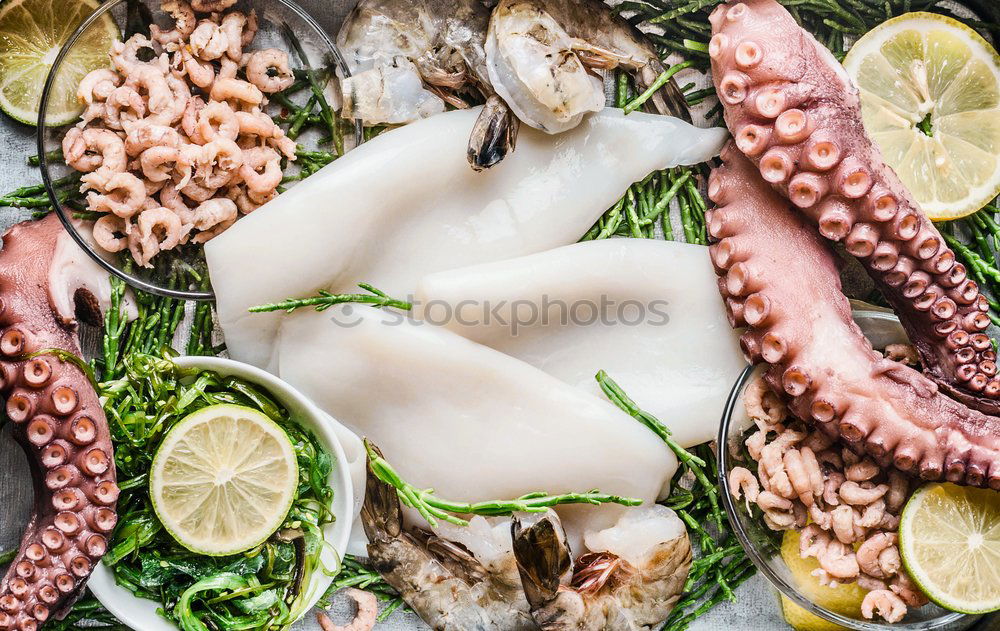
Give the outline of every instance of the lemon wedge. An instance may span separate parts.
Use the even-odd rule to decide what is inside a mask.
[[[78,26],[100,6],[96,0],[9,0],[0,7],[0,109],[21,123],[36,125],[44,84],[61,48]],[[110,15],[105,15],[86,31],[63,62],[49,98],[46,125],[59,126],[75,121],[83,110],[77,99],[77,89],[81,81],[90,71],[110,66],[108,54],[112,44],[120,35],[118,27]]]
[[[891,19],[864,35],[852,48],[844,61],[844,68],[860,89],[864,127],[931,220],[949,220],[972,214],[1000,194],[1000,56],[978,33],[954,19],[932,13],[914,12]]]
[[[223,404],[206,407],[185,417],[170,430],[155,455],[150,475],[150,491],[154,510],[164,526],[179,543],[197,553],[212,556],[232,555],[252,548],[263,542],[282,525],[294,499],[298,481],[298,470],[294,449],[285,431],[261,412],[247,407]]]
[[[1000,492],[987,489],[961,487],[948,483],[936,483],[923,486],[911,498],[905,506],[900,522],[899,545],[904,563],[909,574],[927,596],[942,607],[962,613],[981,614],[1000,609]]]

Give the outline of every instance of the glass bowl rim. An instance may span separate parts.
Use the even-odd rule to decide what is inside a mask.
[[[89,242],[80,235],[70,216],[59,201],[49,173],[49,162],[46,156],[46,134],[51,129],[46,126],[46,112],[53,82],[67,55],[83,34],[96,22],[115,8],[135,0],[108,0],[83,21],[62,46],[51,67],[43,88],[36,128],[36,139],[41,177],[50,202],[64,227],[73,239],[87,254],[90,258],[107,271],[124,281],[131,287],[162,297],[196,301],[208,301],[216,299],[214,291],[190,291],[165,288],[126,272],[97,253]],[[269,0],[285,7],[311,27],[319,35],[319,39],[333,56],[336,66],[346,77],[350,72],[338,48],[332,38],[316,20],[293,0]],[[356,146],[362,144],[364,137],[361,121],[354,120]]]
[[[755,545],[737,513],[736,501],[730,493],[727,473],[731,467],[728,445],[729,432],[736,408],[741,402],[743,390],[758,367],[750,365],[741,372],[729,394],[722,415],[717,442],[717,450],[719,462],[718,477],[721,499],[738,541],[759,572],[782,594],[809,612],[827,621],[857,631],[890,631],[894,629],[902,631],[931,631],[944,628],[968,617],[968,615],[955,612],[949,612],[935,619],[914,623],[922,626],[913,626],[863,621],[843,616],[827,609],[809,600],[801,592],[771,569],[769,562]],[[855,309],[854,316],[861,314],[874,319],[899,321],[894,315],[880,311]]]

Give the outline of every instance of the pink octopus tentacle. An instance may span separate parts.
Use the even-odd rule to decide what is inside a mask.
[[[774,0],[730,0],[712,12],[713,37],[710,52],[714,76],[737,147],[754,162],[763,178],[811,219],[825,238],[842,242],[849,253],[860,259],[896,310],[921,356],[928,375],[962,402],[990,414],[1000,414],[1000,382],[990,341],[983,331],[989,324],[988,304],[933,224],[929,221],[863,130],[858,92],[838,62]]]
[[[793,413],[879,461],[928,480],[946,480],[974,486],[988,486],[1000,491],[1000,418],[988,416],[942,394],[934,382],[913,369],[887,359],[875,351],[852,319],[850,304],[842,292],[837,258],[815,230],[762,180],[757,169],[731,142],[723,152],[724,166],[712,172],[710,194],[717,207],[708,217],[712,258],[720,278],[719,287],[734,326],[747,328],[740,342],[750,362],[767,364],[766,378],[771,387],[788,398]]]
[[[74,281],[72,265],[61,253],[70,246],[81,257],[75,244],[59,242],[69,238],[54,215],[40,221],[18,224],[5,233],[0,258],[0,395],[5,401],[5,410],[14,425],[13,435],[27,453],[35,481],[36,500],[33,514],[22,539],[19,552],[0,584],[0,630],[33,631],[65,609],[78,595],[91,572],[106,551],[110,534],[117,521],[116,505],[118,494],[111,441],[104,414],[96,393],[85,374],[75,364],[51,354],[30,357],[41,350],[58,349],[80,355],[73,314],[60,312],[59,292],[69,292],[67,300],[95,311],[97,299],[89,291],[72,287],[52,287],[52,281]]]

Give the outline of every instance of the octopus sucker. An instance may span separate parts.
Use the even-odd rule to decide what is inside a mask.
[[[90,291],[107,283],[107,275],[84,258],[53,214],[42,220],[15,225],[3,237],[3,247],[0,251],[0,289],[3,307],[0,311],[0,396],[6,399],[5,408],[13,425],[13,436],[27,453],[36,482],[35,512],[22,538],[20,548],[0,586],[0,631],[35,629],[70,606],[107,548],[105,536],[96,534],[98,526],[106,534],[118,519],[114,509],[117,493],[112,447],[106,420],[96,394],[86,375],[73,363],[45,352],[54,348],[80,355],[76,334],[76,314],[65,310],[75,304],[100,307],[102,301]],[[97,322],[100,312],[78,314]],[[90,541],[100,535],[103,545],[96,546]]]
[[[760,175],[816,224],[824,237],[844,242],[848,252],[860,260],[896,311],[921,357],[926,373],[965,404],[989,415],[1000,415],[1000,385],[989,387],[993,375],[980,369],[986,347],[970,346],[957,352],[940,344],[942,331],[962,330],[976,334],[989,323],[980,306],[982,296],[976,283],[967,280],[965,268],[955,262],[955,256],[863,130],[858,92],[838,62],[775,0],[728,1],[712,14],[713,37],[709,53],[727,124],[734,134],[737,148],[753,161]]]
[[[734,326],[747,326],[740,343],[751,362],[769,364],[764,376],[769,386],[789,401],[790,410],[860,453],[869,453],[875,460],[928,480],[945,480],[1000,490],[1000,419],[970,408],[952,398],[934,382],[908,366],[887,359],[875,351],[851,318],[851,306],[841,290],[838,260],[828,244],[801,213],[761,178],[757,168],[731,142],[722,154],[724,164],[711,178],[721,189],[717,195],[732,202],[712,212],[711,221],[725,217],[725,238],[713,237],[712,259],[725,258],[733,242],[753,245],[740,263],[717,271],[726,307],[741,292],[739,318],[732,318]],[[956,328],[939,344],[956,348],[964,356],[976,353],[970,332]],[[968,370],[968,381],[979,378],[979,384],[966,387],[985,387],[991,382],[983,376],[996,374],[995,355],[991,355]],[[914,300],[934,289],[932,274],[918,270],[911,273],[911,283],[920,288]],[[739,279],[753,278],[755,292],[745,293],[746,281],[733,282],[733,271],[742,265]],[[943,304],[940,295],[929,307]],[[958,305],[943,303],[946,312]]]

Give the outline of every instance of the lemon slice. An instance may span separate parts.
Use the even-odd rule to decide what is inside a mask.
[[[920,488],[906,504],[900,522],[900,548],[905,566],[910,575],[929,598],[941,606],[960,613],[980,614],[1000,609],[1000,491],[962,487],[947,483],[934,483]]]
[[[288,435],[268,417],[253,409],[236,405],[213,405],[190,414],[175,425],[165,437],[154,458],[150,478],[151,497],[154,509],[164,526],[179,543],[197,553],[213,556],[236,554],[254,547],[265,540],[283,524],[294,498],[298,480],[296,457]]]
[[[20,122],[35,125],[45,82],[61,48],[75,30],[100,4],[95,0],[9,0],[0,9],[0,109]],[[105,15],[90,27],[76,43],[70,55],[65,58],[49,99],[46,124],[50,126],[63,125],[74,121],[83,111],[76,95],[81,79],[90,71],[110,65],[108,54],[113,42],[119,38],[119,29],[109,14]]]
[[[844,61],[845,69],[860,89],[864,126],[885,157],[932,221],[954,219],[976,212],[1000,193],[1000,55],[973,30],[952,18],[918,11],[891,19],[866,34],[854,45]]]
[[[829,610],[846,617],[861,618],[861,604],[866,593],[854,583],[843,584],[833,587],[822,585],[812,572],[820,567],[818,561],[811,557],[803,559],[799,554],[800,533],[793,531],[786,531],[783,536],[781,550],[781,557],[790,572],[799,591],[813,602]],[[782,595],[782,607],[785,620],[798,631],[838,631],[846,627],[829,622],[807,611]]]

